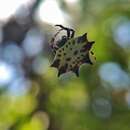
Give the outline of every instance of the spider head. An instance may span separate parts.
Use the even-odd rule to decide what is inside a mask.
[[[61,40],[66,40],[67,38],[66,34],[65,36],[64,34],[61,38]]]
[[[60,40],[57,41],[57,46],[60,47],[64,45],[67,41],[68,39],[66,35],[63,35]]]

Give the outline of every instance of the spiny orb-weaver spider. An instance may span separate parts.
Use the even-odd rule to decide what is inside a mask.
[[[58,69],[58,77],[62,74],[66,73],[67,72],[71,71],[75,73],[78,78],[79,74],[79,69],[81,65],[85,63],[92,64],[93,64],[93,60],[96,59],[93,52],[89,50],[91,50],[92,46],[95,42],[93,41],[88,41],[87,37],[87,33],[83,34],[82,36],[74,37],[75,33],[76,32],[72,29],[65,27],[61,25],[54,25],[60,27],[60,29],[54,36],[51,40],[51,44],[50,45],[55,55],[53,62],[51,65],[51,67],[54,67]],[[67,35],[63,35],[58,41],[55,41],[56,37],[62,30],[65,30],[67,33]]]

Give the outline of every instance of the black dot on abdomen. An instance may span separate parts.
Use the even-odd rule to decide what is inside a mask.
[[[73,54],[76,55],[78,54],[78,50],[75,50]]]
[[[58,54],[58,57],[61,57],[61,54]]]
[[[69,56],[66,60],[66,61],[70,61],[71,59]]]
[[[68,48],[68,45],[66,45],[66,48]]]

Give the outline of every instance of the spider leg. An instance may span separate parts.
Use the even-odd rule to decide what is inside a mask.
[[[74,36],[75,31],[72,29],[65,27],[61,25],[56,25],[54,26],[58,26],[64,30],[68,31],[67,32],[67,37],[69,38],[73,38]],[[69,33],[72,32],[71,34]]]
[[[73,38],[75,34],[75,31],[72,29],[69,30],[73,33],[71,33],[71,38]]]
[[[55,45],[54,38],[52,38],[51,41],[50,45],[51,49],[55,52],[53,53],[56,53],[56,50],[59,48]]]
[[[56,25],[54,26],[58,26],[64,30],[68,31],[67,32],[67,37],[70,38],[70,30],[67,28],[61,25]]]
[[[64,30],[62,29],[60,29],[53,37],[50,42],[50,46],[54,51],[55,52],[58,48],[58,47],[55,43],[56,36],[60,33],[60,31]]]

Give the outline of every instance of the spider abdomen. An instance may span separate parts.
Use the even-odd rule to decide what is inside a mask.
[[[56,51],[56,53],[54,59],[54,60],[51,66],[57,68],[59,72],[58,71],[58,76],[59,76],[64,73],[71,71],[73,71],[78,77],[79,75],[79,69],[81,65],[85,63],[92,64],[93,64],[90,58],[91,52],[90,54],[90,49],[91,49],[94,42],[95,41],[89,42],[87,38],[87,33],[84,34],[84,35],[74,38],[69,38],[66,42],[62,43],[62,46],[57,46],[59,47]]]

